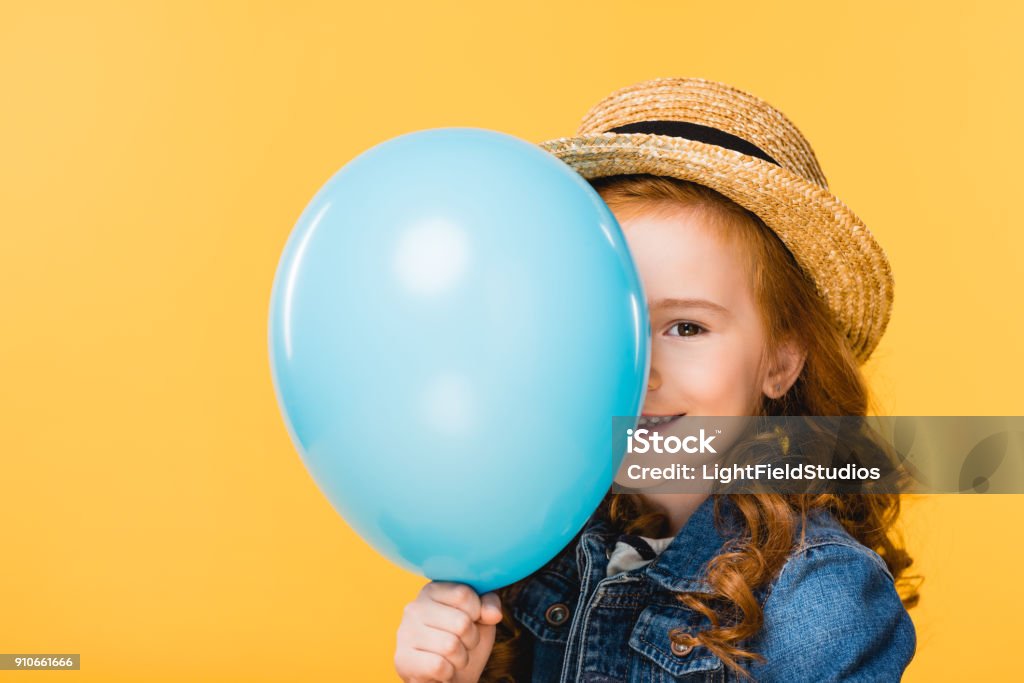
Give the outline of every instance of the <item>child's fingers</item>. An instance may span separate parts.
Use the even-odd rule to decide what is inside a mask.
[[[502,618],[501,604],[499,596],[493,592],[485,593],[481,598],[481,606],[480,623],[487,625],[493,625],[499,623]]]
[[[405,651],[398,673],[406,683],[443,683],[451,680],[455,674],[454,667],[440,654],[418,650]]]
[[[474,590],[466,584],[432,581],[423,588],[422,592],[434,601],[460,609],[468,615],[472,621],[477,621],[480,616],[480,609],[481,605],[480,598]]]
[[[460,638],[451,632],[431,627],[425,627],[417,631],[416,636],[412,644],[416,650],[438,654],[451,664],[453,668],[452,672],[462,669],[467,665],[469,658],[468,652]]]
[[[476,647],[479,641],[479,630],[476,623],[470,619],[466,613],[459,609],[438,603],[427,604],[422,609],[422,621],[424,625],[445,631],[456,635],[462,642],[465,648],[471,650]]]

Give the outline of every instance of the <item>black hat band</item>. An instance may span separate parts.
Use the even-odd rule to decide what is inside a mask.
[[[606,131],[610,133],[639,133],[661,135],[677,137],[710,144],[758,158],[776,165],[781,166],[778,162],[757,146],[739,137],[712,127],[694,123],[678,121],[645,121],[623,125]]]

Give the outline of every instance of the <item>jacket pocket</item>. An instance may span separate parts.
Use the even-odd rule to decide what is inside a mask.
[[[578,586],[562,575],[553,571],[541,570],[524,586],[511,609],[511,615],[539,640],[548,643],[566,644],[574,612],[578,602]]]
[[[682,606],[652,605],[643,610],[632,630],[628,645],[639,655],[631,658],[630,683],[660,683],[674,681],[726,681],[726,674],[721,660],[707,649],[700,646],[687,646],[684,639],[673,639],[673,633],[693,633],[706,626],[706,620]]]

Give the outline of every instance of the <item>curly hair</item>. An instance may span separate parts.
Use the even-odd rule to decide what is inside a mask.
[[[874,406],[858,363],[822,296],[779,238],[760,218],[716,191],[701,185],[668,177],[639,174],[592,179],[590,183],[621,219],[643,211],[697,210],[743,250],[748,262],[752,288],[764,321],[769,354],[778,340],[796,338],[807,351],[806,361],[794,385],[778,400],[762,395],[758,413],[775,416],[865,416]],[[726,494],[738,512],[741,529],[708,563],[704,571],[710,593],[679,592],[676,597],[684,606],[707,617],[711,627],[695,634],[677,634],[682,645],[702,645],[738,674],[748,677],[742,662],[763,659],[759,654],[744,649],[744,643],[763,627],[763,612],[754,592],[776,576],[793,550],[809,512],[827,509],[858,542],[880,554],[895,579],[905,607],[917,605],[919,577],[906,575],[912,561],[895,527],[900,511],[900,495],[889,493],[832,493],[808,494],[753,493]],[[669,521],[638,495],[608,493],[595,513],[621,532],[664,537]],[[526,680],[529,662],[521,651],[522,629],[507,611],[498,627],[496,643],[480,681],[492,683]],[[531,577],[497,591],[506,605]],[[878,448],[865,437],[853,447],[864,453]],[[715,523],[721,523],[720,496],[715,496]],[[763,444],[766,435],[754,437]],[[751,446],[741,442],[735,448]]]

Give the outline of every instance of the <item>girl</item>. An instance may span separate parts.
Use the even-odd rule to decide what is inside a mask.
[[[593,682],[898,680],[914,653],[917,638],[906,610],[918,600],[912,587],[899,596],[911,559],[891,532],[899,511],[899,496],[879,494],[610,494],[572,542],[543,568],[515,584],[481,597],[465,586],[432,581],[406,609],[397,636],[395,667],[404,681],[588,681]],[[887,324],[892,300],[892,279],[884,253],[857,217],[830,193],[811,148],[789,120],[767,104],[730,86],[694,79],[655,79],[613,92],[586,115],[578,135],[541,144],[574,168],[599,192],[622,226],[648,298],[652,331],[651,367],[644,416],[866,416],[870,402],[859,366],[871,355]],[[767,443],[785,457],[787,442],[775,438]],[[862,454],[875,446],[867,441],[856,445]]]

